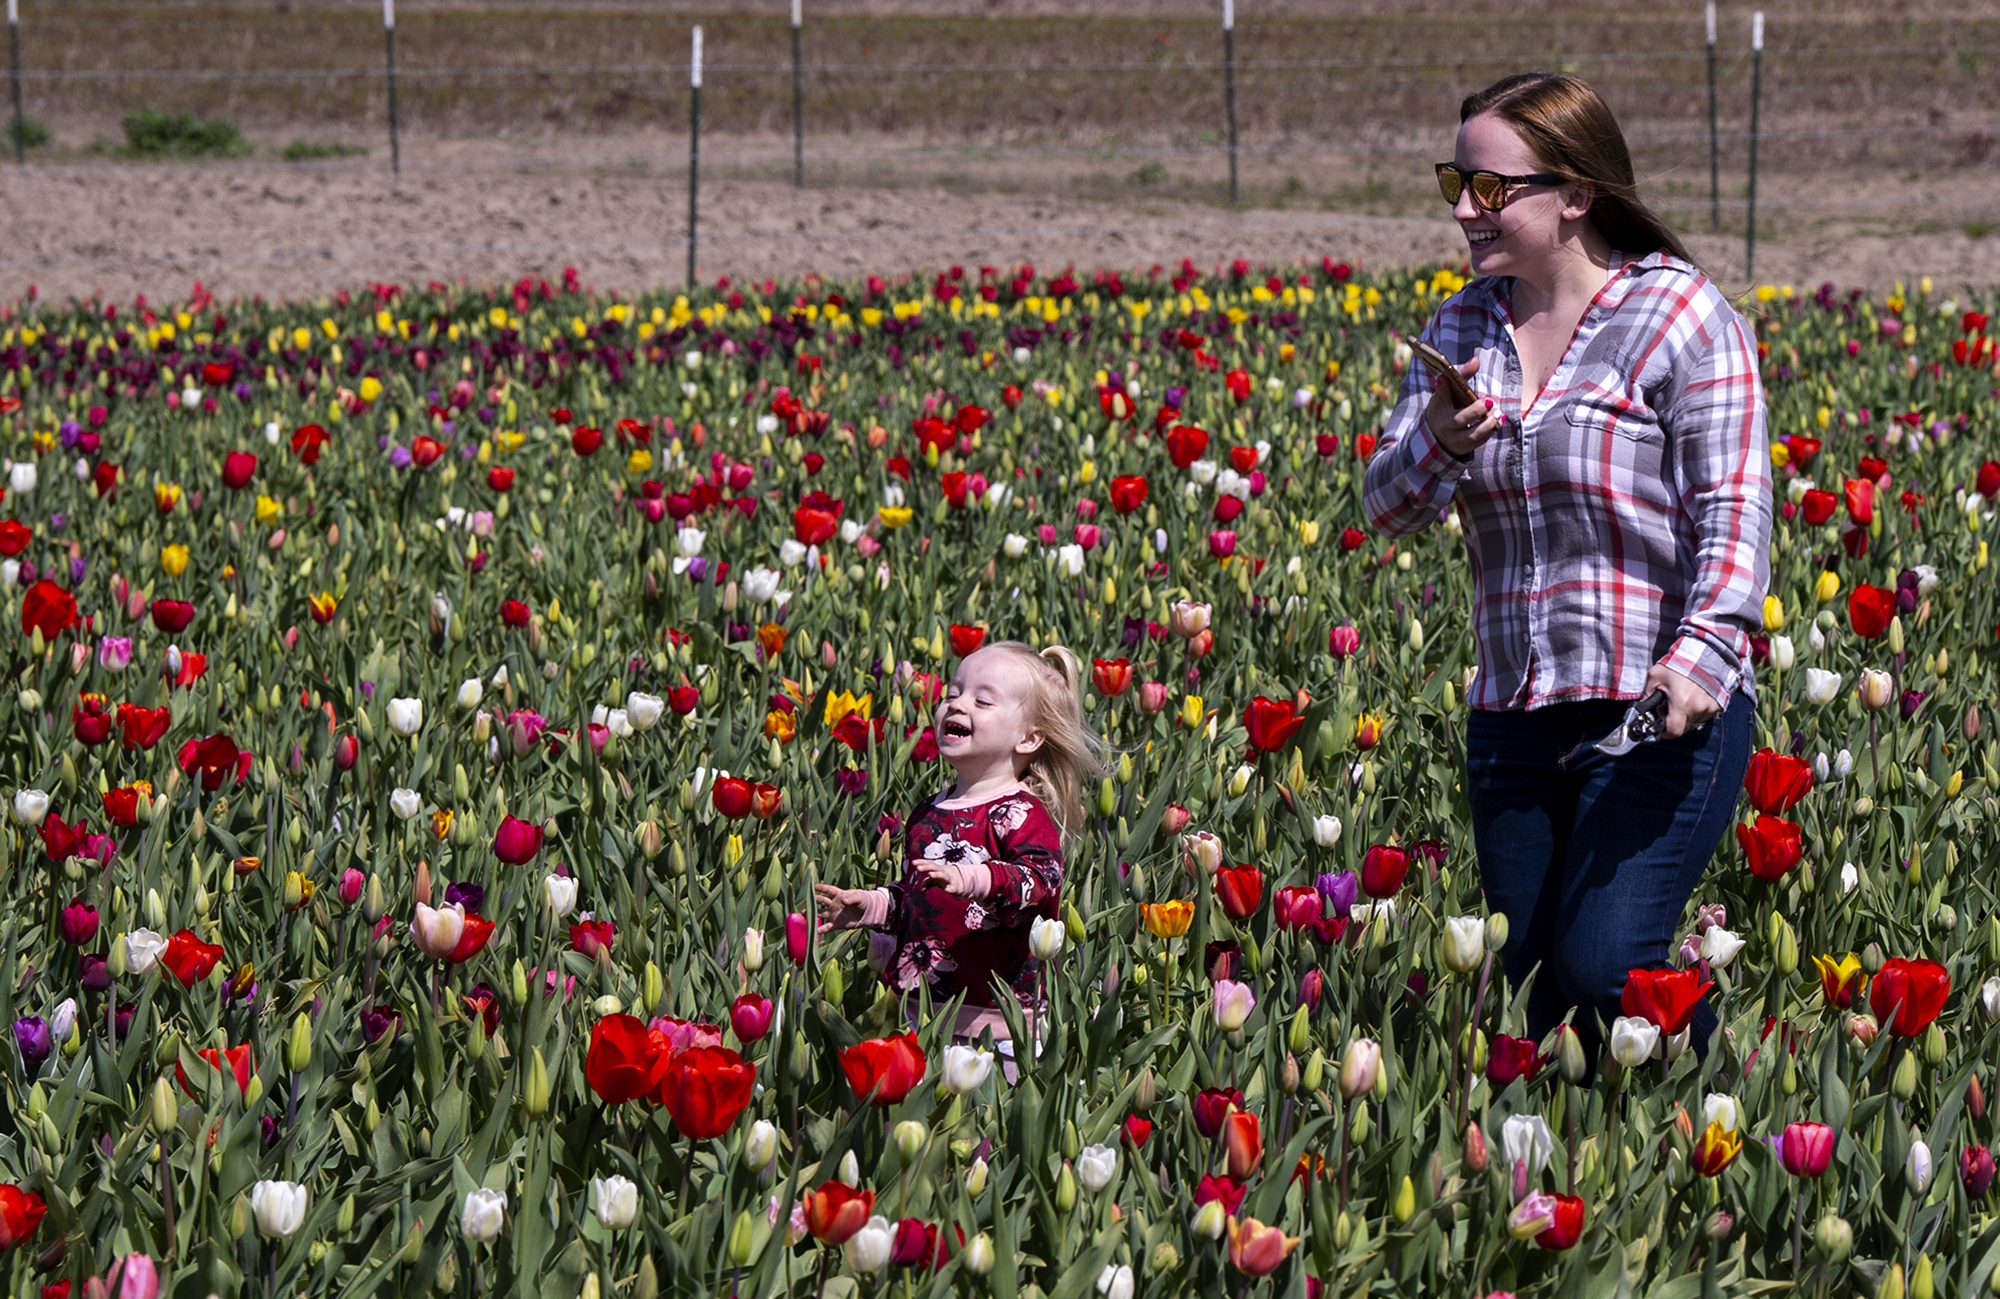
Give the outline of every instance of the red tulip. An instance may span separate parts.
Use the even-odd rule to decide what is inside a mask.
[[[32,542],[34,533],[31,528],[13,519],[0,520],[0,556],[11,557],[18,555]]]
[[[21,634],[26,637],[36,630],[40,631],[45,642],[49,642],[76,623],[78,614],[75,596],[51,581],[43,579],[36,582],[24,595],[21,611]]]
[[[1877,1020],[1894,1036],[1911,1037],[1922,1033],[1941,1012],[1950,993],[1950,977],[1945,967],[1933,961],[1892,958],[1874,975],[1869,988],[1869,1005]]]
[[[60,816],[50,811],[45,817],[38,829],[48,860],[53,863],[60,863],[82,851],[88,829],[81,821],[73,826],[64,822]]]
[[[532,618],[532,612],[529,606],[523,602],[511,599],[501,602],[500,613],[504,625],[517,628],[528,626]]]
[[[1402,888],[1410,863],[1410,854],[1404,848],[1382,845],[1370,846],[1364,857],[1360,878],[1363,891],[1371,898],[1382,899],[1392,897]]]
[[[1996,1164],[1992,1152],[1985,1145],[1967,1145],[1962,1148],[1960,1159],[1960,1174],[1968,1199],[1980,1200],[1991,1187],[1996,1175]]]
[[[131,828],[137,824],[138,790],[128,785],[106,791],[100,796],[107,818],[114,824],[124,828]]]
[[[321,455],[321,448],[330,440],[327,431],[316,423],[309,423],[299,427],[290,438],[291,447],[301,463],[309,466],[317,462]]]
[[[1625,1015],[1642,1017],[1671,1037],[1686,1028],[1703,994],[1714,985],[1710,982],[1702,982],[1693,970],[1631,970],[1621,996],[1621,1007]]]
[[[1495,1087],[1504,1087],[1518,1078],[1531,1075],[1548,1060],[1538,1052],[1536,1040],[1499,1034],[1495,1037],[1490,1048],[1486,1073],[1487,1078]]]
[[[1803,758],[1778,753],[1767,747],[1757,751],[1750,760],[1744,783],[1753,807],[1761,813],[1782,814],[1798,803],[1813,786],[1812,768]]]
[[[1800,1177],[1817,1178],[1826,1173],[1835,1145],[1835,1133],[1831,1127],[1820,1122],[1797,1121],[1786,1125],[1782,1133],[1781,1156],[1783,1165],[1790,1174]]]
[[[747,1043],[761,1039],[770,1029],[773,1018],[773,1004],[770,999],[753,993],[747,993],[736,998],[731,1007],[731,1025],[739,1041]]]
[[[1228,558],[1234,554],[1237,539],[1234,530],[1213,530],[1208,535],[1208,545],[1211,556],[1219,559]]]
[[[822,544],[834,537],[839,517],[834,512],[824,509],[802,506],[794,511],[793,517],[795,538],[802,544],[810,546]]]
[[[1556,1204],[1553,1224],[1535,1237],[1535,1242],[1547,1251],[1564,1251],[1573,1247],[1581,1237],[1585,1221],[1585,1202],[1581,1197],[1559,1193],[1552,1196]]]
[[[509,816],[505,816],[495,835],[494,850],[500,861],[512,865],[522,864],[532,859],[542,847],[544,832],[540,826]]]
[[[861,1190],[830,1179],[804,1195],[804,1215],[810,1233],[825,1244],[836,1246],[843,1244],[866,1224],[874,1206],[875,1194],[869,1190]]]
[[[1897,613],[1895,591],[1863,584],[1857,586],[1850,594],[1848,604],[1851,627],[1857,634],[1870,639],[1880,636],[1887,628],[1891,620]]]
[[[419,435],[414,439],[411,449],[412,460],[419,469],[428,468],[443,456],[445,449],[442,443],[426,435]]]
[[[1875,483],[1867,480],[1847,479],[1844,483],[1844,502],[1855,527],[1866,528],[1873,522]]]
[[[1990,501],[2000,495],[2000,462],[1989,460],[1982,463],[1977,471],[1975,481],[1975,491]]]
[[[569,932],[573,950],[587,959],[594,959],[602,952],[609,951],[615,943],[616,931],[615,923],[609,920],[591,919],[570,926]]]
[[[1145,503],[1148,492],[1148,482],[1142,475],[1121,475],[1113,478],[1109,484],[1109,499],[1114,509],[1122,514],[1130,514]]]
[[[1177,424],[1167,434],[1166,441],[1171,460],[1177,468],[1186,469],[1202,456],[1209,442],[1209,435],[1201,428]]]
[[[497,493],[506,493],[511,489],[515,478],[515,471],[512,467],[492,466],[487,475],[489,488]]]
[[[208,976],[224,955],[222,946],[203,942],[192,929],[182,928],[171,937],[160,957],[160,961],[185,988]]]
[[[351,770],[358,760],[359,740],[352,734],[339,737],[335,743],[333,754],[336,768],[342,771]]]
[[[719,777],[714,782],[711,795],[712,802],[717,812],[729,819],[740,819],[750,814],[752,807],[752,794],[750,782],[739,777]]]
[[[23,1191],[15,1184],[0,1185],[0,1252],[4,1252],[34,1235],[47,1210],[43,1199],[36,1193]]]
[[[840,1064],[856,1096],[881,1107],[899,1103],[917,1086],[926,1072],[927,1060],[914,1032],[893,1037],[865,1040],[839,1053]]]
[[[78,896],[60,911],[60,930],[64,941],[74,946],[82,946],[91,942],[97,934],[100,920],[98,909],[89,906]]]
[[[1839,503],[1837,498],[1832,492],[1816,489],[1811,489],[1804,493],[1801,503],[1801,511],[1807,523],[1815,527],[1824,525],[1832,516]]]
[[[674,1054],[663,1072],[658,1092],[680,1134],[692,1140],[709,1140],[724,1135],[752,1100],[756,1070],[755,1065],[745,1062],[737,1052],[726,1048],[703,1046]]]
[[[84,692],[73,707],[72,722],[76,739],[87,746],[97,746],[110,738],[112,718],[108,708],[108,702],[102,694]]]
[[[1244,864],[1235,867],[1221,867],[1215,874],[1215,893],[1225,912],[1234,920],[1245,920],[1257,910],[1262,898],[1263,878],[1261,871],[1255,866]]]
[[[1210,1202],[1221,1202],[1226,1216],[1235,1216],[1248,1189],[1247,1184],[1236,1181],[1224,1175],[1209,1174],[1202,1177],[1197,1184],[1194,1194],[1194,1204],[1198,1208]]]
[[[200,739],[187,741],[177,753],[178,765],[189,775],[199,773],[203,790],[211,793],[220,788],[226,777],[241,781],[247,777],[254,763],[254,757],[249,751],[240,749],[229,736],[216,734]]]
[[[1190,1099],[1190,1111],[1198,1130],[1204,1137],[1213,1138],[1221,1131],[1224,1120],[1232,1106],[1241,1106],[1245,1097],[1241,1090],[1210,1088],[1201,1090]]]
[[[960,434],[969,435],[977,432],[988,422],[989,414],[985,408],[969,404],[958,407],[954,420],[955,427]]]
[[[162,631],[173,635],[182,631],[191,623],[195,612],[193,604],[185,601],[159,599],[152,602],[150,609],[152,621]]]
[[[1236,369],[1228,372],[1225,376],[1225,385],[1230,393],[1238,403],[1247,402],[1251,391],[1251,379],[1245,370]]]
[[[603,432],[595,427],[579,426],[572,431],[571,438],[572,447],[575,454],[581,457],[590,457],[601,447],[603,440]]]
[[[1251,745],[1260,751],[1271,752],[1283,747],[1302,726],[1304,718],[1298,715],[1295,703],[1289,700],[1275,701],[1259,695],[1245,708],[1243,717]]]
[[[664,1034],[650,1031],[642,1020],[630,1015],[617,1014],[602,1018],[592,1029],[584,1070],[587,1084],[607,1105],[617,1105],[649,1095],[656,1087],[670,1055]]]
[[[1261,1165],[1264,1153],[1258,1116],[1236,1108],[1225,1118],[1222,1129],[1227,1173],[1233,1179],[1244,1182]]]
[[[240,1095],[246,1095],[254,1072],[250,1047],[247,1043],[227,1049],[205,1048],[195,1052],[196,1056],[206,1062],[217,1072],[226,1071],[237,1087]],[[177,1080],[182,1088],[192,1099],[201,1100],[203,1095],[195,1090],[181,1065],[176,1060],[175,1069]]]
[[[1123,1125],[1123,1136],[1126,1143],[1134,1150],[1142,1148],[1150,1136],[1153,1126],[1152,1122],[1135,1114],[1128,1116]]]
[[[1779,880],[1800,862],[1803,850],[1801,829],[1797,824],[1779,817],[1760,814],[1753,825],[1738,823],[1736,833],[1753,876],[1769,881]]]
[[[776,786],[764,783],[752,783],[750,787],[751,801],[751,812],[757,819],[768,820],[782,807],[782,791]]]
[[[1092,678],[1095,688],[1106,697],[1117,697],[1125,693],[1131,686],[1133,673],[1129,658],[1112,659],[1093,658]]]
[[[1003,404],[1010,410],[1017,410],[1023,398],[1022,390],[1016,385],[1010,384],[1004,387],[1002,393]]]
[[[1274,917],[1281,928],[1289,930],[1303,929],[1315,924],[1321,917],[1323,906],[1318,890],[1311,886],[1298,885],[1281,888],[1274,893],[1273,904]]]
[[[248,484],[256,472],[259,459],[253,454],[233,450],[225,456],[221,476],[224,485],[231,490],[239,490]]]
[[[952,624],[949,629],[949,639],[953,655],[960,657],[969,656],[980,648],[987,634],[984,627]]]

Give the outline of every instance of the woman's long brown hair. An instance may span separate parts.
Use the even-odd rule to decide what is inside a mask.
[[[1638,197],[1629,149],[1613,114],[1589,84],[1570,75],[1532,72],[1509,77],[1463,100],[1460,123],[1484,113],[1493,113],[1515,128],[1543,168],[1592,187],[1590,218],[1612,247],[1633,260],[1661,249],[1687,263],[1694,261],[1677,234]]]

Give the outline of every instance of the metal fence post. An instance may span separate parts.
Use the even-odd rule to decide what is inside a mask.
[[[1233,206],[1238,202],[1238,146],[1235,91],[1233,26],[1233,0],[1223,0],[1223,23],[1225,54],[1225,91],[1228,129],[1228,143],[1230,178],[1230,201]]]
[[[1719,187],[1719,149],[1717,83],[1717,18],[1714,0],[1709,0],[1706,11],[1707,57],[1711,169],[1711,222],[1713,230],[1720,230]]]
[[[700,120],[700,96],[702,81],[702,28],[696,25],[693,29],[690,72],[691,107],[690,118],[689,216],[688,221],[687,286],[691,294],[697,286],[696,273],[698,214],[698,187]]]
[[[795,187],[803,187],[803,135],[801,38],[802,18],[802,0],[791,0],[791,24],[795,142]]]
[[[7,0],[7,15],[9,31],[13,113],[12,128],[17,163],[25,163],[26,120],[23,112],[18,29],[18,0]]]
[[[388,110],[392,152],[392,170],[396,176],[400,177],[400,156],[397,90],[395,63],[395,33],[394,0],[383,0],[383,14],[387,62]]]
[[[1761,90],[1761,67],[1764,38],[1764,13],[1757,10],[1753,16],[1753,75],[1749,153],[1749,173],[1746,234],[1746,278],[1754,281],[1754,259],[1756,232],[1757,172],[1759,135],[1759,114]]]

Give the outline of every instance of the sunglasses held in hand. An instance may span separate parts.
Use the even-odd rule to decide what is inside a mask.
[[[1465,170],[1452,163],[1435,163],[1435,170],[1442,194],[1448,203],[1455,205],[1464,189],[1470,185],[1475,207],[1486,212],[1499,212],[1510,200],[1517,189],[1529,185],[1553,185],[1567,182],[1567,177],[1552,173],[1534,173],[1522,175],[1508,175],[1486,170]]]

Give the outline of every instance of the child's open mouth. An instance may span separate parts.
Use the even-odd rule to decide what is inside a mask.
[[[971,735],[972,729],[969,723],[961,717],[952,716],[945,719],[940,728],[940,737],[945,738],[966,738]]]

